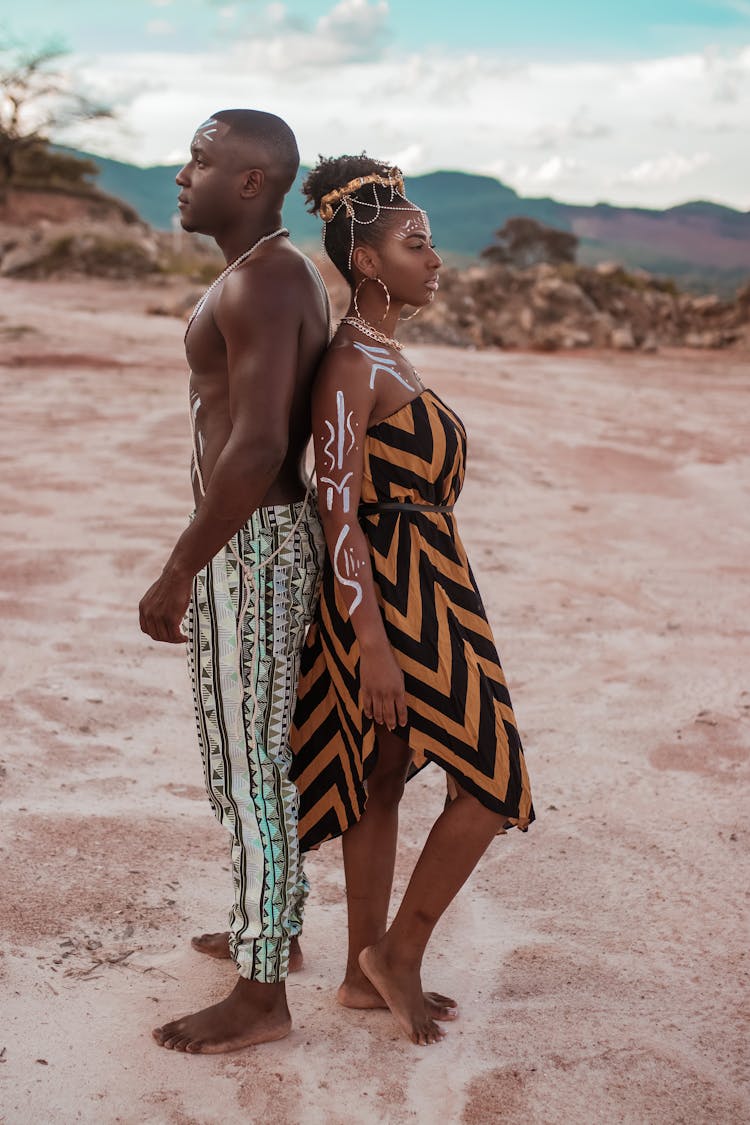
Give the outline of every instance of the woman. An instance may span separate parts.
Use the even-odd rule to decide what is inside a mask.
[[[463,481],[466,437],[461,421],[420,379],[393,336],[403,308],[425,306],[436,296],[441,261],[432,243],[427,214],[406,199],[400,171],[364,156],[321,161],[303,185],[310,207],[324,220],[324,248],[352,289],[352,301],[324,359],[313,393],[313,427],[320,510],[328,548],[319,610],[304,647],[292,741],[295,758],[292,774],[300,790],[300,841],[305,849],[342,833],[348,904],[349,957],[338,1000],[350,1007],[388,1006],[412,1041],[431,1044],[443,1036],[436,1020],[452,1018],[454,1002],[422,991],[419,967],[433,928],[496,834],[512,824],[525,829],[534,818],[523,755],[511,704],[485,613],[451,512]],[[397,842],[398,805],[410,767],[420,768],[431,760],[447,772],[451,798],[433,827],[392,925],[386,929]]]

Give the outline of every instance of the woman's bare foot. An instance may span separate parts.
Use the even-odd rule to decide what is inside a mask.
[[[268,984],[240,978],[230,995],[219,1003],[155,1029],[151,1032],[157,1043],[168,1049],[189,1053],[203,1053],[208,1054],[229,1052],[253,1045],[285,1038],[291,1028],[291,1019],[287,1004],[284,983]]]
[[[338,1003],[347,1008],[364,1010],[389,1008],[387,1003],[360,969],[357,973],[348,972],[337,992]],[[458,1018],[459,1012],[457,1002],[450,998],[434,992],[423,992],[426,1011],[433,1019],[441,1021],[451,1021]]]
[[[359,956],[360,967],[375,989],[385,1001],[388,1007],[410,1040],[416,1044],[427,1045],[437,1042],[443,1038],[445,1034],[427,1010],[418,970],[393,963],[382,950],[382,942],[363,949]]]
[[[192,949],[216,959],[228,960],[231,956],[229,949],[229,931],[217,933],[207,933],[191,938]],[[299,938],[294,936],[290,942],[289,965],[289,972],[298,972],[304,967],[304,959]]]

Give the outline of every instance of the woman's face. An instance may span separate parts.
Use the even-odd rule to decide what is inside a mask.
[[[377,255],[380,261],[379,277],[388,286],[392,300],[420,308],[433,300],[438,288],[438,274],[443,262],[433,246],[428,218],[425,212],[415,207],[406,207],[389,215],[389,222],[377,246]]]

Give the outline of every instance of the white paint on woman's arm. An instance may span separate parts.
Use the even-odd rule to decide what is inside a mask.
[[[339,390],[336,393],[336,415],[335,424],[326,418],[325,423],[328,433],[328,439],[322,451],[330,464],[329,475],[320,477],[320,482],[328,485],[326,493],[326,507],[329,512],[333,510],[334,492],[341,498],[344,513],[348,513],[350,509],[350,491],[348,484],[354,473],[350,471],[340,477],[334,476],[334,472],[343,473],[344,459],[355,446],[355,437],[352,427],[353,410],[347,412],[343,391]],[[335,456],[332,450],[335,444]]]
[[[334,549],[333,558],[334,574],[341,585],[354,590],[354,597],[349,608],[350,616],[362,602],[363,593],[361,584],[355,579],[349,577],[341,571],[340,560],[344,543],[351,530],[351,526],[347,523],[341,529]],[[348,573],[351,568],[353,562],[357,562],[351,547],[344,551],[344,566]],[[357,569],[361,569],[364,563],[360,563]]]
[[[326,507],[329,512],[333,510],[334,490],[341,497],[343,510],[347,514],[350,509],[350,490],[348,486],[348,481],[353,477],[353,472],[348,472],[344,478],[338,482],[330,477],[321,477],[320,481],[328,486],[326,493]]]

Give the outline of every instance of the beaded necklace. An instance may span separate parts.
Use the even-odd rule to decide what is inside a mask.
[[[280,236],[288,236],[289,232],[286,228],[282,227],[262,237],[225,268],[222,272],[211,284],[197,302],[189,318],[186,333],[203,308],[213,290],[226,279],[226,277],[248,259],[263,243]]]

